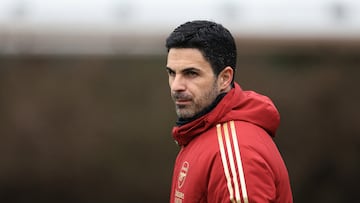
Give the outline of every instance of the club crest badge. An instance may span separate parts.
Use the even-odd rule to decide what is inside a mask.
[[[189,163],[187,161],[183,162],[183,163],[178,176],[178,187],[179,189],[183,186],[186,179],[187,174],[189,169]]]

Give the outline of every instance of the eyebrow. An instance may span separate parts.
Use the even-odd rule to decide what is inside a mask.
[[[201,71],[197,68],[191,67],[189,67],[184,69],[183,68],[182,72],[190,71],[194,71],[198,72]]]
[[[193,67],[188,67],[183,69],[180,71],[182,72],[192,71],[201,72],[201,70],[197,68]],[[169,67],[166,67],[166,70],[170,71],[175,72],[174,70]]]

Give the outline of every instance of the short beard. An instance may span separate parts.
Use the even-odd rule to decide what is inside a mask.
[[[197,101],[192,100],[193,102],[191,106],[188,106],[188,109],[184,109],[187,107],[185,106],[180,106],[176,105],[175,107],[178,118],[183,119],[188,119],[192,118],[196,116],[206,108],[211,105],[220,93],[217,86],[217,80],[215,80],[210,91],[206,92],[200,96]],[[176,93],[172,95],[172,96],[175,102],[176,100],[177,99],[192,99],[192,97],[187,95],[183,95],[180,93],[176,94]]]

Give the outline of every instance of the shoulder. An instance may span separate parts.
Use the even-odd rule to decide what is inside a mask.
[[[260,146],[264,144],[269,144],[273,143],[272,137],[262,128],[259,126],[249,122],[243,121],[230,121],[220,124],[219,123],[216,127],[217,135],[219,137],[223,137],[225,140],[228,139],[237,143],[237,144],[245,146],[258,145]]]
[[[221,145],[221,143],[228,142],[234,145],[238,145],[242,147],[250,147],[254,148],[260,147],[264,145],[272,145],[274,144],[271,136],[262,128],[256,125],[249,122],[243,121],[231,121],[222,123],[216,125],[192,140],[189,145],[194,146],[197,148],[204,148],[208,151],[218,152]]]
[[[217,131],[216,135],[218,147],[218,151],[222,154],[228,156],[227,159],[231,158],[232,154],[234,155],[238,155],[244,163],[251,165],[255,161],[267,165],[271,165],[275,167],[278,163],[282,162],[281,156],[275,143],[270,135],[262,128],[254,124],[248,122],[242,121],[231,121],[217,125],[216,130]]]
[[[214,159],[216,163],[213,168],[218,168],[212,173],[221,178],[228,185],[234,185],[234,188],[230,188],[229,191],[230,196],[233,191],[241,191],[252,200],[255,202],[270,202],[276,197],[276,184],[281,180],[286,178],[287,176],[282,177],[281,174],[286,174],[286,169],[277,148],[269,134],[259,126],[247,122],[239,121],[231,121],[216,126],[219,149],[218,158]]]

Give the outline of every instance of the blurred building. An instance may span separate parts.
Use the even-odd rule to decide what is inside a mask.
[[[302,1],[276,0],[271,1],[265,0],[240,1],[232,0],[204,0],[194,1],[190,0],[176,1],[154,0],[150,1],[142,0],[79,0],[75,1],[67,0],[48,1],[42,0],[0,0],[0,54],[107,54],[132,54],[136,53],[149,54],[163,53],[163,39],[174,27],[186,21],[194,19],[205,19],[214,20],[223,24],[231,30],[236,37],[244,39],[320,39],[358,39],[360,35],[360,2],[356,0],[320,0],[316,1],[306,0]]]

